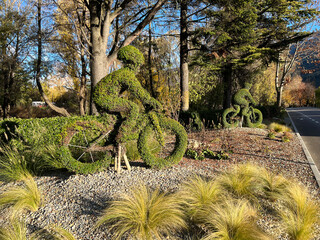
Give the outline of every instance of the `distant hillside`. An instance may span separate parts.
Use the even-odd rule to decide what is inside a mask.
[[[301,74],[302,77],[304,82],[314,82],[315,86],[318,87],[320,86],[320,32],[317,32],[306,42],[304,47],[303,48],[305,52],[302,57],[299,61],[300,66]]]

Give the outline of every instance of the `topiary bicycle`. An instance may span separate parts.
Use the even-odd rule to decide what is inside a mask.
[[[123,147],[116,149],[116,142],[115,138],[117,134],[119,124],[119,120],[113,115],[106,114],[99,120],[76,121],[66,126],[63,131],[64,135],[62,139],[62,152],[64,159],[64,164],[67,169],[84,174],[95,172],[110,165],[113,156],[115,160],[115,168],[119,173],[121,170],[120,162],[122,157],[130,171],[130,166]],[[140,114],[136,128],[126,139],[133,140],[137,140],[138,150],[143,161],[149,166],[155,168],[163,168],[178,163],[182,158],[187,146],[187,134],[183,126],[176,121],[154,111],[150,111],[144,114]]]
[[[242,124],[243,118],[244,116],[248,127],[257,127],[262,123],[263,117],[261,111],[249,105],[251,104],[255,105],[255,101],[248,89],[252,88],[251,87],[251,83],[247,82],[246,81],[245,86],[245,87],[241,89],[233,96],[234,106],[235,107],[228,108],[223,112],[222,119],[224,127],[229,128],[238,126],[241,118],[241,126]],[[238,115],[240,111],[241,109],[241,113],[239,117]]]
[[[234,107],[227,108],[223,113],[222,118],[223,124],[225,128],[235,127],[239,126],[240,121],[242,118],[244,116],[247,126],[252,128],[257,127],[262,123],[263,118],[262,114],[260,110],[251,106],[249,107],[248,108],[247,113],[244,115],[242,113],[242,117],[239,114],[241,109],[240,105],[234,105]]]

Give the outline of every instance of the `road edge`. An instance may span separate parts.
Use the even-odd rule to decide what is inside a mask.
[[[287,114],[289,117],[291,123],[298,138],[300,142],[306,157],[311,168],[315,177],[316,181],[318,185],[319,188],[320,186],[320,173],[316,165],[315,164],[313,159],[304,142],[301,136],[292,119],[288,111],[286,109]]]

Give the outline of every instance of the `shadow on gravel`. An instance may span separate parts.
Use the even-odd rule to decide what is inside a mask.
[[[113,198],[104,197],[100,197],[98,196],[93,199],[90,199],[85,197],[81,197],[78,201],[78,203],[81,207],[81,212],[78,213],[81,215],[92,215],[96,216],[101,214],[103,210],[109,206],[112,199]]]
[[[265,158],[270,158],[276,160],[284,161],[286,162],[298,164],[309,165],[309,163],[308,162],[304,162],[298,161],[290,160],[283,158],[274,157],[269,155],[259,155],[255,154],[243,153],[234,152],[233,154],[248,156],[254,157]]]

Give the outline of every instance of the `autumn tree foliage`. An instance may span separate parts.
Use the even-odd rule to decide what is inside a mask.
[[[316,89],[312,83],[308,82],[304,82],[302,81],[302,77],[298,75],[293,75],[291,80],[286,87],[284,91],[283,101],[285,107],[292,106],[298,107],[307,106],[314,106],[315,102],[315,91]]]
[[[55,22],[57,31],[57,35],[53,38],[55,42],[54,47],[56,53],[60,55],[62,62],[62,68],[60,68],[60,73],[66,73],[73,79],[73,90],[77,93],[79,104],[79,111],[80,115],[85,115],[87,111],[86,107],[87,105],[88,95],[87,82],[89,75],[89,63],[90,57],[88,42],[88,37],[90,33],[88,28],[89,24],[89,13],[83,2],[75,1],[58,0],[57,3],[58,8],[55,17]]]

